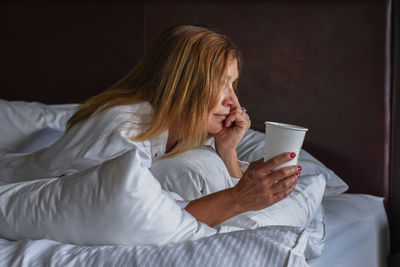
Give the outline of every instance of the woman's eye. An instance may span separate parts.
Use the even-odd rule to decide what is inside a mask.
[[[238,82],[236,79],[232,84],[232,86],[236,94],[238,93]]]

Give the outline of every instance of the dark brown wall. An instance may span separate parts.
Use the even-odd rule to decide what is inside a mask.
[[[143,55],[144,21],[143,4],[139,2],[69,2],[33,2],[0,3],[0,30],[1,34],[0,51],[0,84],[2,85],[0,97],[12,100],[40,101],[50,103],[82,102],[87,98],[107,88],[129,71],[134,64]]]

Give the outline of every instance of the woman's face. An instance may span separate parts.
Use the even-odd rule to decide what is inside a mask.
[[[231,60],[227,67],[226,75],[223,81],[223,87],[221,90],[216,103],[214,107],[210,111],[208,119],[208,132],[211,134],[216,134],[223,130],[225,120],[229,114],[233,106],[240,106],[233,86],[234,82],[238,79],[238,71],[237,60],[235,59]]]

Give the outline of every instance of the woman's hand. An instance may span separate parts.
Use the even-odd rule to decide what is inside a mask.
[[[229,172],[232,177],[241,178],[242,176],[238,162],[236,148],[239,143],[244,136],[247,131],[250,127],[251,122],[249,117],[246,112],[245,114],[237,101],[237,105],[233,106],[228,117],[226,119],[224,123],[224,129],[217,133],[213,135],[216,150],[224,162]]]
[[[236,186],[232,188],[233,198],[239,207],[239,211],[243,212],[251,210],[257,210],[265,208],[272,205],[286,197],[293,191],[300,173],[301,168],[296,165],[285,167],[275,171],[273,171],[276,167],[292,159],[293,154],[289,153],[284,153],[264,163],[262,159],[251,163],[246,172],[244,173],[242,178]]]
[[[288,161],[294,159],[289,155],[292,153],[284,153],[264,163],[262,158],[258,161],[251,163],[248,169],[235,187],[226,189],[203,197],[192,201],[184,208],[198,220],[211,226],[215,226],[228,219],[236,215],[247,211],[263,209],[268,207],[283,199],[293,191],[296,182],[299,175],[299,169],[297,165],[286,167],[276,171],[271,171],[278,166]]]
[[[224,129],[218,133],[213,135],[215,142],[215,146],[216,150],[221,157],[233,153],[236,149],[237,146],[247,131],[250,127],[251,123],[250,119],[247,113],[243,113],[242,109],[239,104],[234,106],[233,106],[228,117],[226,119],[224,123]]]

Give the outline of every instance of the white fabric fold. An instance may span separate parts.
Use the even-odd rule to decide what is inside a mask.
[[[116,158],[107,161],[102,164],[77,173],[59,178],[43,179],[17,183],[13,183],[0,186],[0,236],[11,240],[26,239],[51,239],[66,243],[94,245],[102,245],[106,244],[125,245],[163,244],[188,240],[193,240],[215,234],[216,230],[198,221],[176,203],[172,196],[162,189],[160,185],[143,163],[137,150],[131,150]]]
[[[307,232],[300,228],[281,226],[272,226],[253,230],[248,230],[216,235],[195,241],[189,241],[177,244],[171,244],[160,246],[80,246],[60,243],[48,240],[23,240],[12,242],[0,238],[0,261],[6,266],[42,266],[55,267],[90,266],[116,266],[123,267],[127,266],[150,267],[156,266],[195,267],[208,266],[212,267],[229,266],[257,266],[280,267],[284,266],[297,267],[303,267],[308,266],[304,257],[304,251],[308,248],[307,237]]]
[[[136,149],[144,165],[150,168],[153,159],[164,154],[168,135],[168,130],[152,140],[140,142],[132,142],[127,138],[136,136],[144,130],[140,126],[150,121],[153,111],[149,103],[144,102],[138,104],[114,107],[93,116],[88,119],[83,123],[79,123],[75,125],[68,131],[55,143],[51,146],[30,154],[3,154],[0,160],[0,181],[4,183],[8,183],[61,176],[74,173],[100,164],[106,160],[116,157],[132,149]]]

